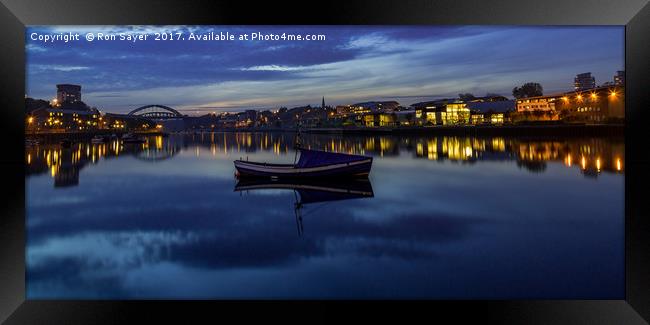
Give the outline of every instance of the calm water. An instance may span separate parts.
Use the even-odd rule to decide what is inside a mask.
[[[624,139],[605,138],[536,140],[511,138],[361,136],[303,135],[303,145],[331,151],[358,153],[375,157],[369,183],[321,182],[299,190],[295,184],[236,183],[232,160],[240,158],[272,162],[294,162],[293,134],[249,133],[206,133],[202,135],[172,135],[167,138],[149,137],[147,144],[77,144],[66,150],[55,143],[26,148],[27,228],[27,298],[75,298],[122,299],[153,298],[397,298],[484,299],[534,298],[599,298],[622,299],[624,295]]]

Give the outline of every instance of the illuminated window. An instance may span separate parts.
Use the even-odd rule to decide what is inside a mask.
[[[426,118],[427,122],[432,122],[430,123],[436,124],[436,113],[434,112],[427,112],[426,114]]]

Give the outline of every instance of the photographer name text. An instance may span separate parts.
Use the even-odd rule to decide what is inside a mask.
[[[34,32],[29,35],[30,40],[45,43],[50,43],[61,42],[65,43],[74,42],[115,42],[115,41],[136,43],[146,41],[184,41],[201,42],[224,41],[326,41],[326,35],[322,34],[304,34],[280,33],[267,33],[257,32],[247,33],[215,32],[201,33],[172,31],[172,32],[135,33],[121,32],[116,33],[106,32],[94,32],[80,33],[70,32],[66,33],[44,34]]]

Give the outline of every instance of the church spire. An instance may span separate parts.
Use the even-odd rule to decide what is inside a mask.
[[[324,110],[325,106],[325,104],[324,95],[322,99],[322,104],[321,108],[323,108]]]

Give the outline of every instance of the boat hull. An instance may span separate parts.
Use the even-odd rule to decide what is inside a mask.
[[[250,162],[237,159],[234,163],[240,177],[271,177],[278,178],[311,177],[315,178],[328,177],[368,177],[371,169],[372,162],[372,158],[369,157],[366,159],[358,161],[303,168],[292,165],[287,165],[269,164]]]
[[[300,203],[304,204],[353,199],[366,198],[371,198],[375,196],[369,178],[332,179],[328,178],[286,179],[258,178],[241,178],[236,185],[234,191],[267,190],[292,190],[297,191],[300,196]]]

